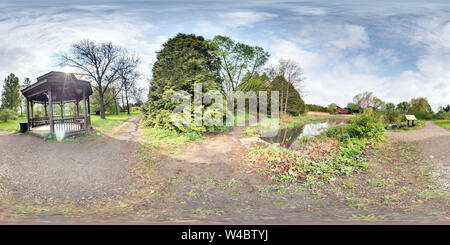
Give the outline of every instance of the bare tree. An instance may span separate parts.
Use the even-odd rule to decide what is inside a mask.
[[[132,87],[131,86],[130,92],[129,90],[131,96],[130,97],[134,100],[137,105],[142,105],[144,103],[143,100],[144,88],[138,87],[137,85]]]
[[[66,66],[77,68],[79,75],[86,79],[94,82],[94,88],[98,89],[99,97],[99,103],[100,115],[102,119],[105,119],[105,106],[104,95],[108,88],[114,86],[116,81],[120,78],[119,73],[120,69],[118,69],[121,60],[124,54],[121,47],[113,45],[111,42],[106,42],[97,44],[90,40],[83,40],[74,44],[73,44],[70,50],[60,54],[59,64],[61,67]]]
[[[276,76],[281,76],[285,79],[288,84],[285,89],[282,85],[281,98],[281,110],[285,113],[287,112],[287,108],[289,92],[289,84],[290,84],[302,94],[303,90],[303,85],[305,78],[303,75],[303,71],[301,67],[294,61],[289,59],[280,59],[278,65],[272,68],[271,73]],[[283,102],[284,99],[284,104]]]
[[[137,69],[140,63],[140,59],[134,54],[128,53],[122,57],[121,56],[120,66],[118,67],[119,71],[120,80],[122,85],[122,90],[125,95],[125,100],[127,109],[127,113],[130,114],[129,97],[130,90],[135,89],[137,81],[140,75]]]

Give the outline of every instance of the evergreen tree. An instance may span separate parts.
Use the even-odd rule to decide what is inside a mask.
[[[3,90],[1,100],[1,108],[3,109],[5,108],[18,111],[17,110],[21,102],[20,100],[19,81],[18,77],[11,73],[4,81]]]
[[[287,106],[286,113],[288,113],[294,116],[297,116],[305,112],[306,110],[305,104],[299,93],[292,84],[286,81],[283,76],[277,76],[271,83],[269,89],[271,91],[279,91],[283,89],[284,91],[287,87],[289,89],[287,94],[288,94],[287,100],[286,99],[287,98],[280,98],[280,106],[282,101],[286,102],[287,101]]]
[[[143,120],[146,126],[155,126],[183,131],[191,129],[197,131],[204,131],[205,128],[186,128],[174,126],[171,121],[171,116],[172,112],[179,103],[172,102],[172,95],[177,91],[185,91],[193,98],[195,83],[202,83],[203,93],[212,90],[222,90],[220,74],[220,62],[213,54],[213,49],[205,40],[202,36],[180,34],[170,39],[163,45],[163,49],[157,52],[157,60],[153,67],[153,79],[151,84],[147,103],[143,107]]]
[[[19,92],[20,100],[20,116],[23,117],[23,113],[26,109],[26,103],[27,103],[26,99],[21,92],[20,94]],[[22,90],[29,86],[31,84],[31,80],[27,77],[26,77],[23,82],[24,83],[20,86],[20,90]]]

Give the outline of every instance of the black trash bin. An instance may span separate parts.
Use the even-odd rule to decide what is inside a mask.
[[[28,122],[21,122],[19,123],[20,125],[20,131],[21,133],[25,133],[28,129]]]

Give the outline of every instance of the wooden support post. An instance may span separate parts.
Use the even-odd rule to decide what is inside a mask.
[[[90,114],[91,116],[90,107],[90,100],[88,95],[87,99],[88,109],[88,119],[89,117],[88,122],[88,127],[89,129],[91,125]]]
[[[27,125],[28,123],[27,127],[29,131],[31,127],[30,122],[31,124],[30,117],[30,105],[29,107],[30,103],[28,97],[27,100]]]
[[[33,120],[34,116],[34,114],[33,109],[34,105],[32,100],[30,100],[30,105],[31,103],[30,107],[31,105],[31,120]]]
[[[79,101],[77,98],[76,103],[76,117],[79,117]]]
[[[86,94],[85,90],[83,90],[83,97],[84,113],[84,129],[88,129],[87,120],[87,109]]]
[[[44,107],[45,113],[45,117],[48,117],[47,108],[47,103],[48,102],[44,101]]]
[[[60,102],[60,106],[61,118],[64,118],[64,114],[63,107],[64,105],[62,99]]]
[[[53,104],[52,93],[51,86],[49,86],[48,91],[49,108],[49,116],[50,132],[52,134],[54,134],[54,129],[53,112]]]
[[[87,99],[88,107],[88,114],[90,117],[90,100],[88,95]]]

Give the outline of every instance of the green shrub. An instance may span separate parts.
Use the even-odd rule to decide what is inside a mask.
[[[383,139],[385,130],[381,118],[378,114],[371,113],[367,113],[359,115],[348,124],[336,126],[329,129],[322,134],[328,137],[336,138],[341,141],[352,138],[362,138],[369,139],[374,138],[379,139]]]
[[[434,119],[441,120],[450,120],[450,111],[448,112],[444,111],[446,110],[442,110],[440,111],[434,115]]]
[[[395,109],[391,110],[389,110],[384,113],[383,118],[384,123],[391,124],[400,124],[404,116],[404,113],[399,110]]]
[[[433,114],[429,112],[424,111],[420,111],[420,112],[415,113],[416,118],[418,119],[427,120],[431,120],[433,118]]]
[[[381,118],[378,114],[374,113],[366,113],[359,115],[354,119],[353,119],[349,125],[349,134],[353,137],[371,139],[369,138],[383,139],[385,130],[382,121],[381,123]]]
[[[278,174],[275,179],[282,182],[294,182],[299,180],[303,180],[305,185],[313,185],[317,183],[333,181],[337,175],[348,175],[352,173],[368,167],[362,156],[363,155],[367,140],[366,139],[352,138],[346,138],[343,142],[338,151],[329,158],[316,161],[307,158],[299,152],[277,147],[271,147],[263,149],[254,150],[252,153],[266,155],[268,162],[275,164],[286,164],[287,168],[280,172]]]
[[[0,109],[0,120],[4,122],[7,122],[9,120],[13,120],[17,119],[19,115],[18,114],[16,111],[9,109],[4,108],[6,109]]]
[[[331,128],[323,132],[323,133],[326,137],[335,138],[341,141],[343,141],[351,137],[350,132],[349,130],[350,126],[346,124],[342,125],[339,125]]]

